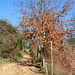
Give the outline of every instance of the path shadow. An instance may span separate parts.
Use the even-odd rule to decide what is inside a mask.
[[[35,64],[35,61],[31,58],[23,57],[23,59],[22,57],[23,61],[20,60],[16,61],[17,65],[25,66],[29,66],[29,69],[30,70],[36,73],[40,73],[44,74],[45,73],[40,71],[40,65],[39,67],[39,64],[38,66],[36,62]],[[31,66],[38,68],[39,70],[39,71],[35,71],[32,69],[30,67],[33,67]]]
[[[34,71],[30,68],[28,69],[36,73],[46,74],[44,73],[46,72],[38,72]]]
[[[33,66],[37,68],[40,68],[40,66],[36,65],[32,59],[29,59],[24,57],[23,59],[27,59],[24,61],[16,61],[17,65],[26,66]]]

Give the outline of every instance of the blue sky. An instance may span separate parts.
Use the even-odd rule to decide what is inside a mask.
[[[13,6],[13,0],[0,0],[0,20],[1,18],[4,19],[8,19],[9,22],[14,26],[18,26],[18,25],[20,21],[18,18],[21,14],[17,13],[17,8],[14,4]],[[15,0],[17,1],[19,0]],[[12,14],[14,15],[11,15]]]
[[[17,13],[17,7],[14,5],[13,4],[13,0],[0,0],[0,20],[1,18],[4,19],[8,19],[9,22],[14,26],[18,26],[20,21],[22,20],[18,19],[18,17],[22,15],[19,13]],[[75,3],[71,6],[73,6],[71,11],[68,13],[74,13],[75,11]],[[19,0],[14,0],[14,1],[18,1]],[[75,1],[75,0],[72,0],[74,1]],[[22,0],[20,0],[20,1],[21,1]],[[11,15],[12,14],[14,15]]]

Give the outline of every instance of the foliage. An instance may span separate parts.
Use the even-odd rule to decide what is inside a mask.
[[[12,25],[6,20],[1,19],[0,22],[0,53],[2,56],[2,53],[8,50],[9,50],[9,49],[13,44],[11,39],[8,35],[10,34],[8,33],[12,33]]]
[[[41,46],[40,44],[41,48],[43,44],[44,46],[44,47],[50,49],[50,42],[48,41],[53,41],[53,50],[58,50],[61,44],[63,44],[65,41],[65,37],[63,36],[68,34],[69,36],[70,32],[68,31],[72,31],[74,30],[67,27],[70,26],[66,23],[65,16],[67,16],[68,11],[71,9],[71,3],[70,1],[66,1],[62,7],[63,8],[58,10],[60,11],[59,13],[56,7],[56,6],[49,8],[46,6],[45,0],[41,1],[43,0],[41,0],[36,2],[34,1],[30,1],[27,5],[24,6],[24,2],[22,5],[21,3],[21,7],[23,5],[25,8],[26,6],[30,9],[28,10],[27,8],[28,11],[25,11],[26,9],[24,9],[24,8],[20,10],[21,12],[24,16],[22,18],[23,22],[18,26],[21,26],[21,28],[25,27],[26,28],[31,28],[29,29],[25,29],[24,34],[25,32],[24,36],[26,36],[23,38],[28,39],[32,42],[30,44],[32,48],[35,48],[33,49],[37,50],[36,40],[38,40],[38,46],[40,42]],[[64,30],[63,26],[64,28],[64,26],[68,29]],[[50,5],[52,1],[51,2],[48,0],[49,4]],[[37,10],[38,9],[37,11],[36,9],[37,5],[38,6]],[[29,3],[30,5],[31,6],[27,6]],[[30,12],[28,12],[30,10],[31,10],[31,14]],[[55,13],[54,11],[55,9]],[[45,45],[44,44],[45,42]]]
[[[52,41],[52,46],[54,61],[54,66],[56,66],[56,67],[60,65],[63,69],[63,67],[67,69],[67,67],[70,69],[70,70],[67,70],[66,69],[66,73],[69,72],[71,72],[71,67],[72,69],[71,65],[70,68],[69,67],[70,62],[67,62],[71,59],[68,60],[69,57],[70,59],[70,52],[67,48],[67,51],[62,45],[64,44],[65,46],[65,40],[66,40],[65,36],[70,37],[70,36],[74,30],[74,28],[71,28],[71,22],[70,24],[71,20],[69,18],[67,22],[66,17],[68,16],[68,12],[71,10],[71,6],[73,2],[71,0],[65,1],[63,4],[62,3],[60,7],[56,6],[60,3],[58,1],[50,0],[36,0],[38,1],[30,0],[29,2],[29,0],[25,3],[26,2],[21,2],[19,6],[21,7],[21,10],[20,11],[23,15],[23,17],[20,17],[18,18],[23,20],[23,22],[18,26],[22,28],[24,27],[29,29],[25,29],[23,33],[24,33],[24,38],[30,41],[29,46],[30,48],[35,50],[35,53],[39,46],[42,47],[38,50],[40,50],[40,55],[42,52],[42,57],[44,54],[47,64],[48,62],[49,67],[50,67],[49,63],[51,63],[50,61],[51,45],[50,41]],[[49,62],[47,61],[48,59],[49,61]],[[63,61],[64,65],[62,63]],[[64,28],[65,26],[65,30]],[[66,65],[65,63],[66,61]],[[25,9],[26,8],[28,9]]]
[[[18,30],[17,27],[13,27],[7,20],[3,19],[1,19],[0,22],[0,56],[4,57],[5,58],[15,58],[15,56],[23,57],[22,56],[20,52],[18,52],[22,49],[22,45],[21,34],[19,32],[15,32]]]
[[[23,57],[21,53],[19,51],[17,54],[18,57]]]

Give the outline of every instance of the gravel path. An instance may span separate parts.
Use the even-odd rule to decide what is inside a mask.
[[[1,64],[0,67],[0,75],[45,75],[39,71],[39,68],[36,68],[36,67],[32,65],[31,60],[31,56],[27,55],[24,55],[22,59],[19,60],[15,63]]]

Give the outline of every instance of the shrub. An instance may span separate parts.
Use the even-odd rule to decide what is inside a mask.
[[[18,57],[23,57],[21,53],[19,51],[17,54]]]

